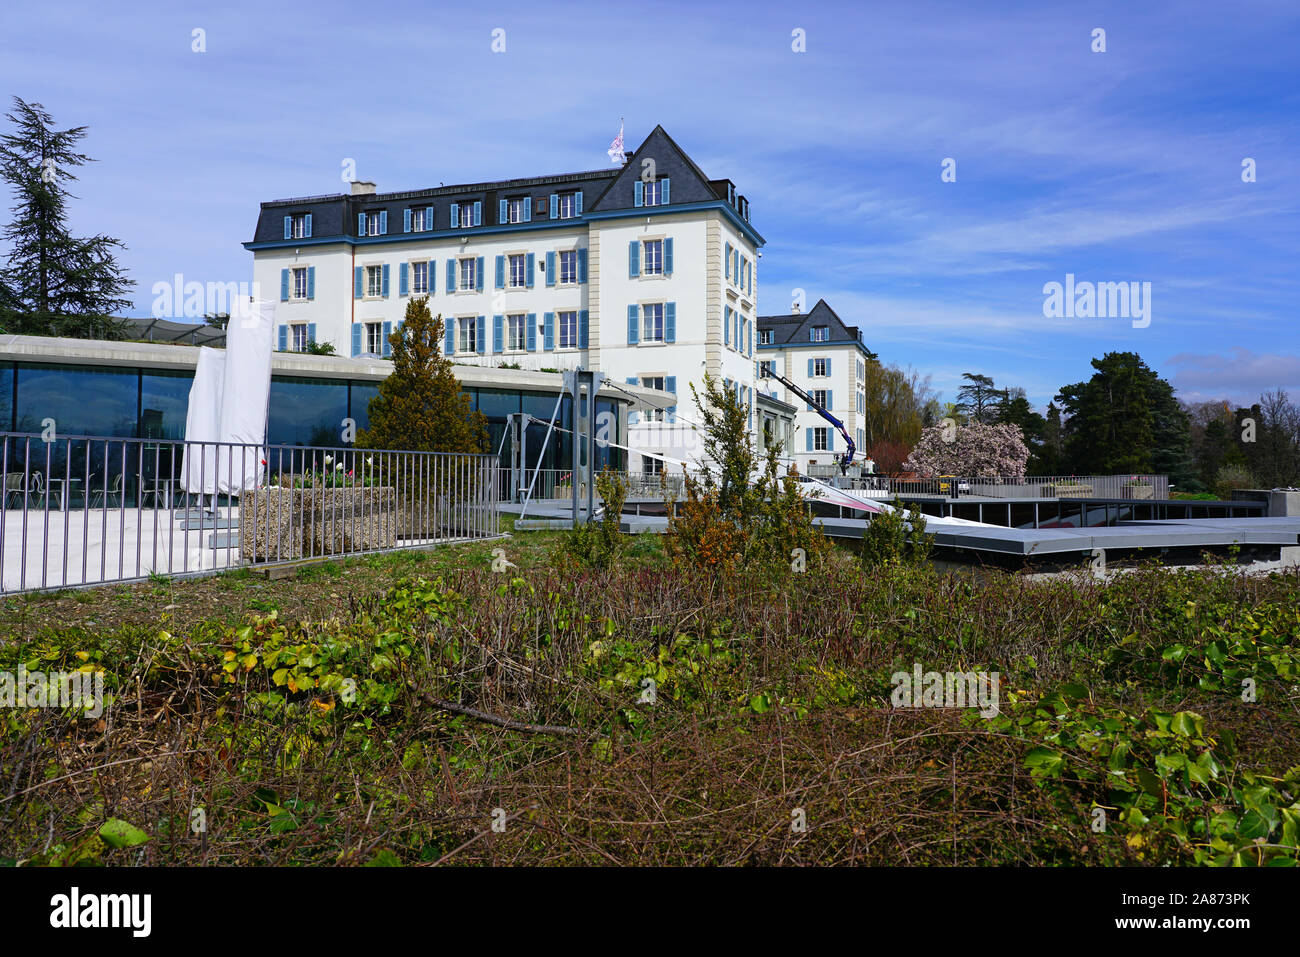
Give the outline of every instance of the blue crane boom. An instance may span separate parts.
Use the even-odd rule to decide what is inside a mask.
[[[843,422],[830,413],[813,399],[811,395],[790,380],[760,364],[760,377],[775,379],[809,405],[823,418],[832,424],[844,438],[846,445],[846,452],[837,459],[842,473],[846,475],[848,467],[853,463],[856,451],[856,446]]]

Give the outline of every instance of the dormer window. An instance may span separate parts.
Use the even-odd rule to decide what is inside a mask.
[[[502,224],[517,224],[531,221],[531,197],[524,196],[504,199],[500,201],[499,217]]]
[[[759,345],[769,345],[773,343],[773,331],[769,329],[762,330],[759,330]]]
[[[407,211],[407,232],[421,232],[433,229],[433,206],[414,208]]]
[[[826,326],[814,326],[811,331],[811,342],[824,342],[829,341],[829,328]]]
[[[364,212],[359,214],[359,236],[378,236],[385,235],[387,230],[387,210],[382,210]]]
[[[670,181],[667,177],[648,182],[637,180],[634,185],[634,206],[653,206],[666,205],[670,203]]]
[[[284,239],[297,239],[310,238],[312,234],[311,226],[312,222],[312,214],[301,213],[284,217]]]

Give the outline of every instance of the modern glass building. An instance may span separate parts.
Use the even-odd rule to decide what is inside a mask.
[[[181,345],[8,336],[0,338],[0,430],[37,437],[52,424],[59,437],[84,436],[183,440],[189,395],[199,349]],[[345,420],[352,419],[359,430],[369,425],[368,405],[392,366],[386,360],[276,353],[273,359],[268,436],[270,445],[339,447],[343,442]],[[535,468],[563,381],[560,374],[462,366],[456,370],[473,407],[487,416],[493,453],[499,451],[507,467],[511,449],[503,442],[510,413],[526,412],[543,421],[529,425],[527,466]],[[621,383],[603,388],[598,398],[598,413],[609,413],[611,446],[598,450],[596,467],[626,468],[626,452],[615,446],[626,445],[628,407],[666,408],[675,401],[671,394]],[[541,468],[568,469],[572,453],[570,433],[572,399],[563,399]]]

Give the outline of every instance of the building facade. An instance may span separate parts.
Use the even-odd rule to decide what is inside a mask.
[[[689,385],[700,386],[707,371],[754,406],[757,345],[757,261],[763,240],[750,223],[748,202],[728,179],[710,179],[658,126],[619,168],[380,194],[370,183],[354,183],[351,194],[263,202],[254,238],[244,245],[254,253],[254,280],[264,290],[278,290],[277,329],[279,351],[303,351],[311,341],[330,343],[345,358],[383,357],[412,297],[429,295],[431,309],[445,324],[444,350],[457,364],[541,371],[585,368],[604,372],[610,381],[676,393],[679,403],[667,409],[638,408],[629,415],[628,446],[655,454],[629,456],[629,468],[650,471],[700,457]]]
[[[876,357],[864,346],[860,328],[846,325],[825,301],[820,299],[807,314],[797,310],[787,315],[760,316],[757,321],[758,342],[757,351],[759,389],[792,405],[797,409],[793,432],[787,445],[788,453],[804,474],[820,474],[847,450],[844,441],[833,426],[776,380],[764,377],[764,363],[808,393],[831,414],[842,421],[858,448],[860,461],[864,456],[865,432],[864,428],[866,363]]]

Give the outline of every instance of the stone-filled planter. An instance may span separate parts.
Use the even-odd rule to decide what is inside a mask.
[[[1058,483],[1055,487],[1055,493],[1058,498],[1086,498],[1093,496],[1093,486],[1089,484],[1064,484]]]
[[[1134,485],[1125,485],[1122,490],[1124,499],[1135,500],[1145,500],[1154,498],[1154,486],[1147,484],[1136,484]]]
[[[245,560],[264,561],[350,553],[394,547],[397,541],[398,522],[395,491],[392,487],[326,487],[292,488],[272,486],[245,492],[240,502],[240,553]]]

